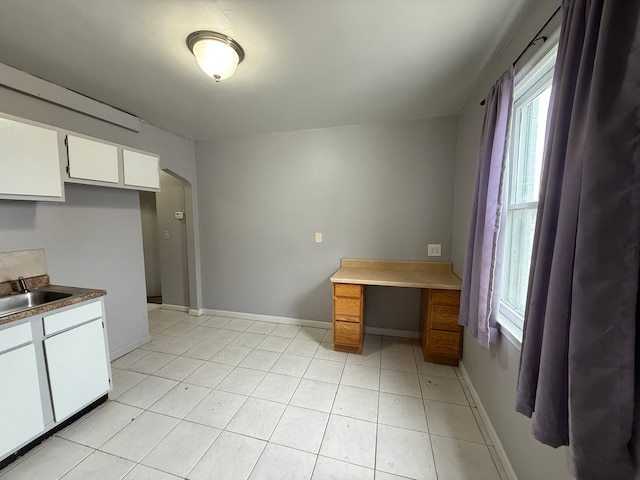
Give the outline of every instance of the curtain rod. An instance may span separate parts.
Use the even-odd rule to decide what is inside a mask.
[[[512,64],[515,67],[518,62],[531,47],[536,45],[538,41],[542,40],[543,44],[549,38],[543,35],[543,36],[540,35],[543,31],[550,23],[557,14],[561,9],[563,7],[559,6],[557,8],[544,24],[534,36],[533,38],[514,61]],[[484,98],[480,103],[481,106],[484,106],[486,101]]]

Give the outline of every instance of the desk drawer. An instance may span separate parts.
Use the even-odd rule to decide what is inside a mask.
[[[362,290],[363,286],[358,284],[346,284],[334,283],[334,296],[350,297],[359,298],[362,296]]]
[[[461,349],[461,343],[462,333],[457,333],[444,331],[432,330],[429,334],[428,353],[432,355],[440,355],[457,359],[460,357]]]
[[[356,347],[361,346],[362,336],[362,325],[358,323],[335,321],[334,324],[334,344]]]
[[[350,322],[354,322],[361,323],[362,303],[362,299],[358,298],[338,297],[334,297],[334,316],[335,320],[340,320]]]
[[[430,325],[432,329],[452,331],[455,332],[462,332],[463,327],[458,324],[459,314],[459,307],[453,306],[431,305],[430,320]]]
[[[460,306],[460,291],[452,290],[444,290],[432,289],[430,295],[430,303],[434,305]]]

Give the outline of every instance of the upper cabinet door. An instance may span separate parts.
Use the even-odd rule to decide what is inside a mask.
[[[15,198],[26,197],[50,200],[62,199],[63,195],[59,151],[58,134],[56,130],[33,125],[4,118],[0,118],[0,195],[4,198]]]
[[[151,155],[124,149],[123,152],[124,178],[124,184],[128,186],[141,187],[151,189],[159,190],[159,158]]]
[[[72,178],[99,181],[118,184],[119,180],[118,157],[118,150],[117,146],[99,142],[97,141],[71,135],[67,135],[67,144],[69,164],[69,176]]]

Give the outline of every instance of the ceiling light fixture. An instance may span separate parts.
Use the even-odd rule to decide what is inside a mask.
[[[194,55],[201,69],[209,76],[213,78],[218,82],[233,75],[236,69],[238,64],[242,62],[244,58],[244,49],[233,39],[225,35],[211,31],[197,31],[190,34],[186,40],[188,48]]]

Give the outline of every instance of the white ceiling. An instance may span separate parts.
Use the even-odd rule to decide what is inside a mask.
[[[502,44],[512,21],[531,0],[108,0],[0,0],[0,61],[131,113],[147,121],[193,139],[201,140],[236,135],[454,115],[460,112],[471,92],[476,78],[496,48]],[[201,72],[184,41],[189,33],[202,29],[218,31],[237,39],[247,54],[233,77],[217,84]]]

